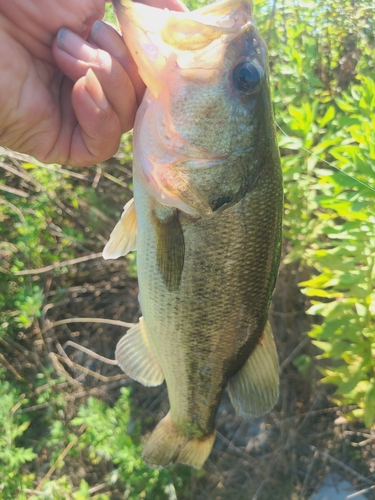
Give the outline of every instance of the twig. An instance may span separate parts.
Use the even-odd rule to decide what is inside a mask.
[[[114,320],[97,318],[81,318],[78,317],[74,318],[68,318],[63,320],[59,320],[54,322],[47,326],[42,330],[42,334],[51,329],[57,326],[73,323],[92,323],[107,324],[117,326],[121,326],[126,328],[130,328],[134,326],[134,323],[129,323],[118,320]]]
[[[373,436],[370,434],[362,432],[356,431],[344,431],[343,435],[352,435],[360,437],[371,438],[375,438],[375,435]]]
[[[82,372],[92,376],[92,377],[102,381],[102,382],[109,383],[109,382],[118,380],[128,378],[126,374],[121,374],[110,377],[107,377],[93,371],[81,365],[70,360],[69,361],[67,360],[63,357],[55,354],[56,358],[65,363],[69,365],[71,364],[75,367]]]
[[[14,415],[22,404],[23,400],[26,398],[26,394],[25,393],[21,395],[18,402],[17,402],[11,410],[11,412],[10,412],[12,416]]]
[[[373,481],[370,480],[364,476],[357,472],[334,457],[323,451],[319,450],[314,446],[313,445],[309,445],[310,449],[316,451],[321,455],[342,468],[351,474],[355,476],[368,484],[373,485]]]
[[[57,340],[57,348],[61,355],[65,360],[66,363],[72,371],[77,371],[73,363],[70,359],[65,351],[59,342]],[[80,382],[85,378],[85,374],[82,374],[82,373],[75,379]]]
[[[43,192],[55,203],[56,203],[58,207],[64,211],[69,215],[74,218],[76,218],[74,213],[71,209],[66,206],[59,200],[54,192],[49,190],[46,188],[32,177],[17,159],[17,156],[13,155],[8,155],[12,160],[13,162],[26,177],[28,181],[36,187],[39,191]],[[30,159],[31,163],[36,164],[34,160]],[[28,161],[23,159],[20,161]]]
[[[310,338],[306,336],[293,350],[281,364],[279,370],[280,375],[285,368],[295,357],[303,348],[309,342]]]
[[[102,168],[101,164],[97,164],[96,169],[96,173],[94,179],[92,183],[92,188],[95,189],[96,189],[101,177],[102,172]]]
[[[9,201],[0,199],[0,204],[2,204],[6,205],[12,209],[18,216],[23,224],[27,223],[20,209],[10,202]],[[17,247],[13,247],[16,249],[17,251]]]
[[[48,383],[47,383],[35,388],[35,394],[39,395],[40,394],[45,390],[50,388],[61,389],[66,387],[69,386],[69,382],[67,381],[58,383],[54,383],[58,381],[53,381],[53,380]]]
[[[294,310],[289,312],[275,311],[274,309],[270,309],[270,310],[269,314],[273,316],[285,317],[286,318],[295,316],[299,315],[303,315],[305,314],[305,310]]]
[[[121,186],[121,187],[128,188],[128,185],[122,181],[111,175],[106,172],[104,173],[104,177],[105,177],[111,181]]]
[[[100,355],[89,349],[78,344],[78,343],[71,341],[67,341],[62,347],[65,353],[66,346],[67,347],[71,346],[72,347],[88,354],[94,358],[107,364],[112,365],[118,366],[118,361],[116,360],[110,359]]]
[[[23,172],[3,162],[0,162],[0,167],[9,172],[27,181],[29,181],[30,180],[30,176]]]
[[[3,354],[0,353],[0,362],[2,362],[8,370],[10,370],[19,381],[25,380],[23,378],[15,369],[6,359]]]
[[[71,259],[66,261],[58,262],[42,268],[30,270],[25,270],[14,272],[14,275],[33,275],[45,273],[62,267],[74,265],[92,260],[97,259],[102,257],[102,252],[97,253],[81,257],[75,259]]]
[[[116,169],[124,173],[130,178],[132,178],[132,171],[124,166],[119,164],[120,163],[117,163],[114,165]]]
[[[64,174],[64,175],[68,175],[75,178],[86,181],[91,182],[91,178],[85,175],[74,172],[61,167],[59,167],[56,165],[52,166],[44,164],[43,164],[38,165],[38,166],[47,170]]]
[[[96,492],[99,491],[107,486],[106,482],[101,484],[97,485],[91,488],[90,488],[88,492],[91,494]]]
[[[57,165],[47,165],[38,161],[34,158],[28,155],[20,153],[15,152],[3,147],[0,147],[0,154],[8,157],[12,159],[15,159],[23,162],[32,164],[38,167],[46,169],[51,171],[55,171],[75,177],[84,180],[91,181],[91,179],[85,175],[76,173],[61,167]]]
[[[70,451],[74,445],[75,444],[72,440],[65,448],[58,458],[55,463],[50,469],[44,477],[39,483],[36,488],[36,490],[40,490],[56,469],[58,465],[61,461],[63,461],[66,456]],[[80,428],[78,432],[81,434],[86,430],[87,424],[83,424]]]
[[[303,494],[305,489],[308,484],[308,481],[312,471],[314,465],[319,455],[319,451],[315,450],[311,461],[307,470],[301,490],[299,495],[301,499],[302,497],[303,499]]]
[[[6,185],[2,184],[0,184],[0,190],[26,198],[30,195],[29,194],[25,192],[18,189],[12,188]]]
[[[371,436],[371,437],[359,443],[358,442],[358,446],[360,446],[361,447],[366,445],[372,442],[373,441],[375,441],[375,436]],[[352,443],[352,445],[357,445],[357,443]]]
[[[226,438],[225,436],[218,431],[216,431],[216,434],[219,440],[220,440],[227,445],[227,449],[221,452],[222,454],[227,453],[228,455],[233,457],[233,454],[228,450],[231,448],[235,450],[236,454],[240,456],[245,462],[245,463],[250,464],[259,465],[257,460],[248,454],[243,451]],[[262,473],[264,476],[263,466],[262,464]]]
[[[271,479],[267,478],[263,480],[257,489],[257,490],[254,495],[252,500],[258,500],[260,498],[259,496],[263,488],[266,484],[270,482],[270,480]]]
[[[297,429],[299,431],[303,428],[306,423],[311,416],[314,415],[314,412],[319,411],[314,409],[320,404],[322,396],[324,397],[324,393],[323,392],[319,392],[316,396],[308,411],[304,416],[303,420],[298,424]]]
[[[31,163],[38,166],[42,166],[43,164],[31,156],[21,153],[16,152],[4,147],[0,147],[0,155],[2,156],[6,156],[9,158],[16,159],[27,163]]]
[[[41,409],[46,408],[50,406],[50,403],[46,402],[47,403],[43,403],[29,407],[21,409],[17,409],[14,413],[15,415],[18,414],[22,414],[31,412],[36,411]]]
[[[363,489],[355,493],[349,495],[345,498],[348,499],[354,498],[356,497],[363,494],[375,489],[375,485],[373,485],[368,488],[364,489]]]
[[[358,443],[354,442],[350,442],[351,446],[356,447],[361,447],[366,445],[370,443],[375,440],[375,434],[373,435],[361,432],[348,431],[344,431],[344,435],[353,435],[366,438],[366,439]]]
[[[325,408],[318,410],[309,411],[304,413],[302,413],[289,417],[285,418],[278,423],[277,425],[282,426],[288,425],[290,421],[294,421],[307,416],[307,415],[312,416],[318,416],[316,415],[327,413],[340,411],[344,411],[344,407],[346,412],[347,411],[351,411],[358,408],[358,405],[353,404],[353,405],[342,406],[338,406],[329,408]],[[272,415],[272,412],[269,414]]]
[[[68,382],[76,387],[82,387],[82,385],[79,381],[74,379],[64,368],[59,361],[58,357],[59,358],[65,361],[64,358],[60,357],[54,353],[50,352],[49,356],[56,371],[58,375],[62,375]]]
[[[112,225],[114,225],[114,221],[110,218],[106,216],[103,212],[92,205],[90,205],[85,201],[80,198],[76,197],[79,206],[91,211],[101,219],[106,222],[107,222]]]
[[[127,377],[125,377],[118,380],[112,381],[108,383],[104,383],[103,385],[89,389],[81,389],[74,392],[66,395],[62,398],[66,401],[73,401],[78,398],[82,398],[89,395],[101,394],[104,390],[106,393],[110,390],[116,389],[118,387],[125,384],[124,383]],[[40,410],[49,407],[50,403],[46,402],[26,408],[18,409],[13,414],[20,414],[27,413]],[[61,388],[69,384],[67,382],[55,385],[55,389]],[[38,392],[40,388],[46,389],[50,385],[46,384],[37,388]]]

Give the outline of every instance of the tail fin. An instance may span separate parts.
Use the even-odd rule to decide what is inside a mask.
[[[184,435],[174,426],[169,413],[160,421],[145,446],[142,456],[146,464],[153,468],[158,469],[177,463],[183,463],[199,469],[203,466],[209,455],[213,446],[215,438],[215,432],[203,438],[194,438],[190,439]]]

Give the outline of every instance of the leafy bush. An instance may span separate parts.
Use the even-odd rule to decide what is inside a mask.
[[[353,9],[347,4],[318,0],[313,3],[285,4],[274,11],[274,19],[261,17],[262,27],[270,41],[270,58],[276,118],[281,127],[279,135],[285,186],[285,235],[292,243],[286,262],[298,260],[314,269],[314,277],[302,283],[303,291],[311,300],[310,315],[323,317],[323,324],[316,324],[309,334],[323,353],[320,357],[331,361],[318,368],[324,375],[323,382],[336,384],[335,401],[347,404],[356,404],[360,407],[348,415],[362,418],[369,427],[375,418],[375,321],[374,265],[375,253],[375,84],[371,77],[375,62],[374,35],[375,19],[370,15],[371,7],[365,2]],[[307,360],[302,358],[295,363],[305,369]]]
[[[108,483],[112,484],[119,480],[125,485],[125,498],[131,500],[142,498],[157,500],[168,499],[170,490],[175,491],[175,487],[182,488],[185,480],[190,476],[189,468],[185,467],[163,470],[153,470],[145,465],[141,457],[142,447],[139,441],[139,435],[140,429],[138,424],[130,421],[130,412],[129,389],[121,389],[121,395],[112,408],[94,398],[89,398],[86,405],[81,406],[76,417],[71,423],[76,426],[84,426],[85,428],[78,445],[87,449],[89,458],[94,464],[103,460],[112,461],[115,467],[108,477]],[[180,476],[178,470],[185,473]]]
[[[14,414],[17,408],[20,406],[19,401],[21,395],[10,383],[4,380],[4,375],[1,371],[0,376],[0,398],[1,402],[0,407],[0,497],[5,500],[26,499],[22,494],[22,490],[26,487],[31,487],[34,476],[28,472],[25,465],[33,460],[37,456],[31,448],[25,448],[19,445],[19,438],[21,438],[30,424],[30,420],[22,416],[18,416]]]
[[[375,416],[375,323],[374,319],[375,303],[374,281],[375,275],[375,189],[375,167],[375,82],[367,77],[360,77],[361,85],[356,85],[337,102],[338,109],[346,112],[346,116],[337,118],[334,123],[337,127],[331,138],[337,143],[328,148],[328,153],[336,159],[335,164],[339,169],[355,177],[347,177],[338,172],[318,171],[319,179],[317,186],[320,193],[316,198],[319,208],[316,212],[317,222],[322,240],[314,244],[305,252],[309,263],[313,263],[319,275],[301,284],[306,295],[321,298],[313,301],[309,314],[324,316],[324,323],[314,327],[310,334],[315,339],[314,344],[324,351],[322,357],[345,362],[320,369],[325,376],[321,381],[337,385],[336,398],[346,404],[357,403],[360,407],[351,414],[364,420],[366,425],[370,426]],[[355,179],[362,181],[368,186],[358,184]]]

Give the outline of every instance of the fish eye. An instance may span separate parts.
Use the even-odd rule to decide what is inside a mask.
[[[261,69],[255,64],[251,62],[243,62],[238,65],[234,68],[233,75],[233,79],[235,87],[242,93],[248,95],[254,92],[257,88],[260,81],[262,77]]]

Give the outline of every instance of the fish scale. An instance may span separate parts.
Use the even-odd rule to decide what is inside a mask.
[[[116,357],[121,367],[129,376],[146,385],[159,385],[165,379],[171,411],[157,426],[145,446],[142,458],[151,466],[157,468],[180,462],[200,468],[209,455],[215,439],[215,418],[222,394],[226,386],[237,414],[250,418],[271,410],[278,397],[278,363],[276,349],[267,317],[279,263],[281,239],[283,193],[281,172],[270,99],[265,45],[251,20],[251,3],[239,0],[226,0],[195,12],[192,18],[190,13],[173,13],[118,0],[115,7],[125,40],[149,88],[137,114],[133,137],[134,157],[134,203],[128,204],[104,251],[105,259],[123,255],[136,246],[138,276],[143,318],[120,341],[116,350]],[[194,29],[194,47],[189,53],[189,37]],[[152,41],[149,63],[145,64],[148,46]],[[241,68],[241,81],[236,81],[237,68]]]

